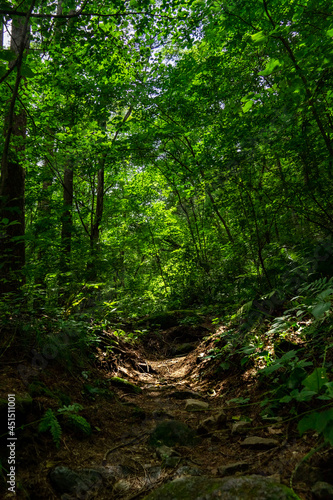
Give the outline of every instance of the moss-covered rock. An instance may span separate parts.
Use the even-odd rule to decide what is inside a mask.
[[[117,377],[113,377],[109,379],[109,380],[113,386],[114,386],[118,387],[126,392],[138,394],[142,393],[142,389],[139,387],[124,379]]]
[[[200,500],[211,500],[219,498],[223,498],[223,500],[300,500],[296,494],[286,486],[275,483],[271,479],[260,476],[252,475],[252,476],[218,478],[198,477],[184,477],[178,478],[171,482],[165,484],[161,487],[146,496],[144,500]]]

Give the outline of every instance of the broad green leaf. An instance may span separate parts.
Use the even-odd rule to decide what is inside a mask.
[[[22,76],[26,77],[27,78],[32,78],[36,75],[35,74],[31,68],[31,67],[26,64],[22,64],[21,72]]]
[[[333,37],[333,28],[331,29],[326,32],[326,33],[328,37]]]
[[[253,102],[254,101],[250,100],[249,101],[248,100],[242,108],[242,111],[245,113],[249,111],[252,107],[253,106]]]
[[[303,390],[294,395],[295,399],[300,402],[308,401],[312,399],[313,396],[317,394],[317,392],[316,391],[306,390],[303,389]]]
[[[332,420],[330,423],[325,429],[323,433],[325,440],[329,442],[332,447],[333,445],[333,425]]]
[[[311,312],[315,318],[317,320],[323,317],[326,311],[327,312],[331,307],[331,302],[327,301],[329,302],[322,302],[318,304],[311,309]]]
[[[279,400],[281,404],[282,403],[290,403],[288,402],[292,401],[293,398],[290,396],[285,396]]]
[[[259,44],[265,42],[267,40],[267,36],[265,35],[263,31],[262,31],[250,36],[253,42]]]
[[[328,380],[326,373],[326,369],[324,368],[316,368],[311,374],[302,381],[302,385],[308,390],[313,391],[315,391],[317,394],[323,386],[325,384],[329,381]]]
[[[281,64],[279,60],[277,59],[271,59],[267,64],[265,68],[265,69],[258,73],[261,76],[267,76],[271,74],[277,67],[281,66]]]
[[[272,373],[282,367],[283,365],[279,363],[275,363],[263,368],[260,372],[261,374],[268,375]]]
[[[297,350],[291,350],[284,354],[279,360],[280,364],[282,362],[288,361],[293,358],[296,357],[297,352],[295,351]]]
[[[318,413],[316,412],[310,413],[312,414],[307,415],[301,419],[298,423],[298,429],[299,431],[301,436],[307,431],[311,429],[315,430]]]
[[[321,299],[323,300],[327,298],[328,297],[333,294],[333,289],[331,288],[329,288],[320,293],[317,297],[317,299]]]

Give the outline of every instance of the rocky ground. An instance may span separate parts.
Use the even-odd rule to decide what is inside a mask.
[[[287,414],[280,418],[262,419],[259,401],[266,388],[259,383],[254,368],[216,373],[216,363],[206,355],[214,345],[212,326],[207,323],[199,326],[173,326],[162,331],[146,335],[143,342],[128,343],[109,332],[104,332],[103,340],[96,352],[96,357],[79,369],[66,370],[54,359],[22,380],[17,362],[7,358],[1,367],[1,418],[5,417],[7,394],[17,394],[17,425],[23,427],[17,431],[16,498],[35,499],[140,499],[187,498],[184,492],[188,492],[188,498],[268,498],[300,498],[305,500],[325,498],[333,498],[331,482],[333,453],[324,448],[307,460],[303,459],[316,445],[316,436],[310,435],[300,438],[294,419]],[[62,431],[58,449],[50,432],[38,432],[39,421],[49,408],[57,417]],[[58,412],[60,407],[81,404],[79,414],[91,425],[91,432],[84,433]],[[270,484],[292,486],[297,497],[288,492],[267,493],[267,478]],[[223,486],[228,477],[243,483],[239,486],[249,492],[250,496],[233,491],[234,484]],[[2,477],[6,478],[6,446],[3,440],[1,451]],[[3,480],[0,493],[2,498],[12,498]],[[162,489],[175,478],[178,492]],[[240,398],[250,398],[247,404],[239,404]]]

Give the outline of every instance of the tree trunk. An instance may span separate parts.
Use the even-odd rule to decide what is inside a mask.
[[[8,113],[5,119],[5,125],[4,134],[5,138],[1,164],[0,199],[0,219],[2,222],[1,237],[0,272],[0,294],[18,291],[20,287],[24,282],[23,269],[25,262],[25,244],[24,240],[25,232],[25,172],[21,162],[25,149],[26,127],[26,111],[15,109],[21,81],[21,68],[24,52],[28,47],[29,25],[29,18],[33,7],[33,3],[25,18],[12,19],[11,50],[17,54],[16,65],[17,71]]]
[[[62,223],[61,240],[62,254],[61,271],[66,273],[69,269],[71,254],[72,223],[73,225],[72,217],[73,195],[73,167],[66,167],[64,172],[63,191],[63,206]]]

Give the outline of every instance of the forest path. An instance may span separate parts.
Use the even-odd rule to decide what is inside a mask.
[[[213,364],[206,356],[214,340],[196,341],[196,348],[185,356],[167,357],[149,349],[140,353],[141,362],[139,371],[119,365],[118,376],[126,378],[142,388],[142,392],[138,394],[124,393],[120,395],[121,404],[130,410],[130,415],[122,419],[123,432],[120,439],[126,442],[110,449],[104,456],[103,464],[109,467],[121,466],[132,470],[132,474],[120,479],[119,488],[128,491],[117,491],[120,498],[128,499],[141,498],[149,491],[164,482],[184,474],[218,477],[236,474],[256,474],[272,477],[276,480],[289,484],[290,477],[300,458],[305,454],[306,444],[297,442],[290,446],[286,432],[280,424],[263,425],[259,420],[258,407],[252,406],[242,408],[234,404],[228,405],[227,401],[237,396],[248,396],[251,384],[246,375],[232,374],[220,381],[209,368]],[[151,446],[150,437],[164,422],[178,422],[183,423],[198,434],[200,439],[194,444],[174,443],[167,452],[170,456],[164,457],[158,446]],[[297,492],[303,500],[312,498],[308,491],[301,487]],[[253,437],[255,442],[247,446],[244,442],[247,437]]]
[[[106,333],[97,350],[97,356],[93,362],[70,373],[57,363],[50,363],[36,374],[35,386],[40,391],[34,394],[30,412],[25,418],[28,425],[19,436],[21,450],[18,468],[21,481],[36,500],[79,499],[79,494],[67,494],[64,484],[73,473],[79,475],[89,485],[91,470],[99,477],[87,493],[86,499],[110,500],[117,499],[125,500],[144,499],[149,492],[162,484],[183,474],[216,477],[238,474],[255,474],[271,476],[287,485],[299,461],[309,450],[309,443],[299,438],[297,429],[279,422],[264,422],[261,417],[260,399],[263,388],[258,386],[253,372],[237,369],[224,372],[216,371],[221,360],[210,359],[209,354],[216,345],[216,333],[207,334],[207,328],[187,327],[174,327],[156,334],[147,334],[144,342],[128,342],[111,332]],[[82,407],[80,414],[91,424],[92,434],[86,436],[66,424],[66,420],[58,416],[58,408],[64,405],[57,399],[60,392]],[[57,449],[50,433],[38,433],[38,421],[50,407],[58,418],[62,429],[61,444]],[[3,378],[8,385],[3,389],[10,394],[15,383],[17,394],[27,391],[14,365],[8,364]],[[160,443],[152,443],[152,436],[161,425],[171,426],[176,435],[174,442],[161,449]],[[295,490],[302,500],[311,500],[312,496],[302,477],[295,480]],[[199,437],[196,441],[187,441],[177,434],[177,428],[184,429],[183,425]],[[113,377],[121,377],[141,389],[135,392],[130,387],[113,385]],[[172,354],[187,343],[192,343],[191,351],[185,355]],[[250,398],[251,404],[245,405],[230,401],[236,398]],[[251,445],[244,443],[247,437],[257,438],[257,442]],[[59,476],[57,481],[51,478],[52,473]],[[23,493],[18,498],[26,498]]]

